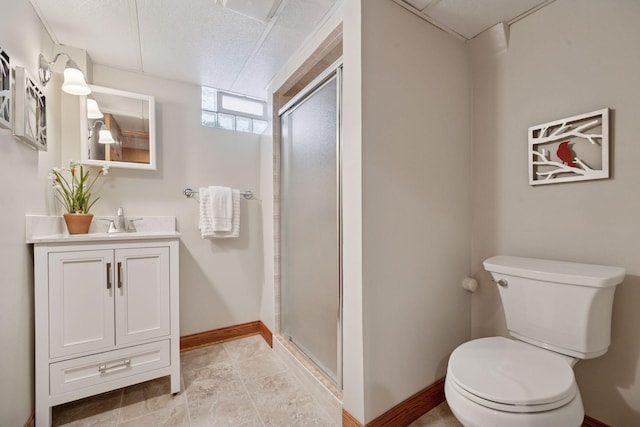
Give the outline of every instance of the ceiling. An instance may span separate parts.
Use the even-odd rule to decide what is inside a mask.
[[[266,99],[266,88],[287,61],[321,23],[335,11],[344,0],[30,0],[55,43],[85,49],[94,63],[147,73],[154,76],[208,86]],[[414,13],[454,34],[469,39],[498,22],[507,22],[551,0],[392,0]]]
[[[549,4],[555,0],[393,0],[398,4],[439,27],[463,39],[469,40],[498,23],[510,24],[535,11]]]
[[[86,50],[94,63],[143,72],[155,76],[209,86],[266,99],[266,87],[281,68],[331,11],[337,0],[30,0],[53,39],[56,43]]]

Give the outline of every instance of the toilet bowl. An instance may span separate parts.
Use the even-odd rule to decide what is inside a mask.
[[[573,359],[518,341],[502,337],[491,337],[474,340],[461,345],[453,352],[449,361],[445,383],[445,396],[453,413],[466,427],[484,427],[488,426],[505,427],[521,426],[542,427],[555,427],[578,426],[582,423],[584,411],[581,398],[574,377],[572,367]]]
[[[580,427],[584,417],[583,403],[574,377],[573,367],[577,360],[597,357],[607,352],[610,342],[611,313],[615,288],[624,278],[625,272],[623,268],[507,256],[495,256],[484,261],[484,266],[498,286],[505,313],[506,325],[512,338],[498,337],[480,338],[460,345],[450,356],[445,383],[445,396],[453,414],[465,427]]]

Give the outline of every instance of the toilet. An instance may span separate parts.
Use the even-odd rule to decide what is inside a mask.
[[[449,360],[445,384],[445,393],[448,404],[456,418],[466,427],[562,427],[581,426],[584,416],[584,409],[572,368],[578,360],[594,358],[607,352],[610,342],[611,316],[615,287],[624,280],[624,268],[508,256],[495,256],[484,261],[484,266],[498,287],[504,309],[507,327],[512,338],[498,337],[481,338],[462,344],[453,351]]]

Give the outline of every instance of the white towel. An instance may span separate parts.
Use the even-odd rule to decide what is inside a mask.
[[[232,212],[230,230],[215,230],[213,225],[212,212],[212,196],[210,188],[199,188],[200,200],[200,220],[199,227],[202,239],[209,238],[235,238],[239,237],[240,216],[240,190],[231,190],[231,194],[232,204],[231,202]]]
[[[232,189],[228,187],[209,186],[209,188],[211,209],[210,210],[212,218],[212,227],[213,231],[231,231],[232,229],[233,208],[232,193]]]
[[[233,208],[232,195],[231,189],[227,187],[221,187],[212,186],[199,189],[200,199],[200,229],[208,233],[219,231],[231,231],[232,227]]]

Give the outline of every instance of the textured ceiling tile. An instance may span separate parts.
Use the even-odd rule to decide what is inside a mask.
[[[280,14],[276,25],[280,27],[285,27],[299,32],[305,34],[305,38],[319,24],[322,18],[331,8],[335,2],[334,0],[290,0]]]
[[[94,62],[130,69],[139,69],[139,57],[137,48],[138,40],[136,31],[129,14],[128,0],[104,0],[98,1],[76,0],[34,0],[60,44],[68,45],[86,50]]]
[[[276,23],[253,58],[248,62],[236,81],[232,90],[238,92],[261,98],[267,98],[266,87],[289,59],[303,43],[310,34],[310,29],[315,29],[333,5],[334,0],[297,0],[288,2],[278,17]]]
[[[274,5],[275,0],[224,0],[223,4],[227,8],[249,17],[265,22]]]
[[[173,0],[138,0],[138,10],[143,67],[144,71],[155,75],[229,90],[234,81],[264,30],[266,24],[226,9],[211,0],[190,0],[186,2],[177,2]]]
[[[469,39],[499,22],[506,22],[544,2],[544,0],[442,0],[425,9],[424,13]]]
[[[270,33],[265,42],[255,56],[245,66],[232,87],[232,91],[245,94],[264,99],[267,98],[266,87],[271,80],[287,61],[299,45],[296,42],[296,35],[292,31],[279,27],[275,27]]]

